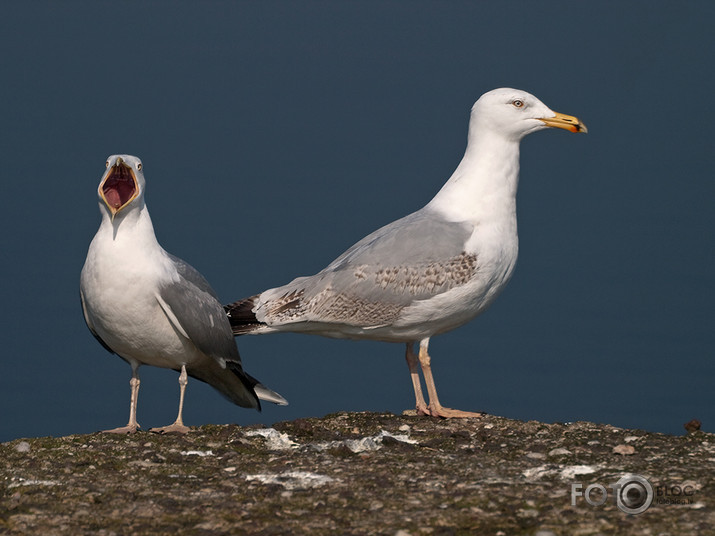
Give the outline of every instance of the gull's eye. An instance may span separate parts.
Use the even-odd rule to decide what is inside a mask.
[[[140,171],[142,168],[142,164],[140,161],[136,166],[138,171]]]
[[[108,168],[110,163],[108,159],[105,164],[105,167]]]
[[[524,103],[523,101],[519,99],[516,99],[512,101],[512,105],[517,108],[521,108],[524,107]]]

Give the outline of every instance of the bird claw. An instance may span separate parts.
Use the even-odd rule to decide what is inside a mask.
[[[449,418],[481,418],[487,414],[483,412],[471,412],[441,407],[443,406],[434,407],[428,406],[426,407],[417,407],[415,411],[417,415],[429,416],[431,417],[448,419]]]
[[[182,424],[178,423],[174,423],[174,424],[158,428],[151,428],[149,431],[153,433],[164,434],[187,434],[190,430],[190,428]]]
[[[137,423],[136,425],[126,425],[126,426],[108,430],[103,430],[102,433],[123,434],[127,435],[136,433],[140,427]]]
[[[434,417],[445,418],[481,418],[486,414],[482,412],[473,412],[458,410],[457,409],[445,408],[441,406],[437,408],[429,408],[430,415]]]

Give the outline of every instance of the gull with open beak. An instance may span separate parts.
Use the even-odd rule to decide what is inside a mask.
[[[80,294],[84,317],[91,332],[107,350],[118,355],[130,364],[132,371],[131,382],[130,417],[127,426],[107,431],[117,433],[133,433],[139,428],[136,417],[139,386],[138,367],[145,364],[179,371],[180,397],[178,417],[173,424],[151,431],[185,433],[189,430],[183,423],[182,414],[187,376],[192,376],[211,385],[230,401],[240,406],[260,409],[260,399],[283,405],[288,404],[283,397],[267,388],[243,371],[240,358],[228,320],[215,293],[201,274],[182,260],[166,252],[158,243],[144,199],[145,181],[140,158],[128,155],[113,155],[106,161],[106,170],[97,189],[102,220],[98,231],[91,243],[81,275]]]
[[[527,134],[550,127],[586,133],[586,126],[576,118],[552,111],[533,95],[521,90],[502,88],[485,93],[472,107],[467,148],[460,164],[435,197],[423,208],[379,229],[358,242],[316,275],[298,278],[287,284],[235,302],[226,306],[235,335],[282,332],[300,332],[332,337],[376,340],[406,343],[406,358],[412,381],[418,413],[438,417],[475,417],[481,414],[442,407],[438,398],[428,352],[429,338],[464,324],[485,310],[496,298],[510,279],[517,259],[518,245],[516,209],[520,141]],[[422,392],[418,363],[421,368],[429,397],[427,405]],[[416,343],[420,345],[417,355],[413,349]]]

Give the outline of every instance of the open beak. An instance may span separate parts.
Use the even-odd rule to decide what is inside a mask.
[[[576,117],[555,112],[555,117],[541,118],[538,119],[547,125],[546,126],[564,129],[576,133],[582,132],[583,133],[587,133],[587,127]]]
[[[111,213],[112,218],[133,200],[139,194],[139,186],[134,172],[130,166],[126,165],[122,159],[118,158],[116,162],[109,170],[99,187],[99,193]]]

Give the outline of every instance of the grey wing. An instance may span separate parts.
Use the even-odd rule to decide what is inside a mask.
[[[97,341],[108,351],[113,354],[115,353],[109,346],[98,334],[95,330],[87,312],[84,295],[80,288],[80,297],[81,303],[84,319],[88,328]]]
[[[362,239],[333,261],[323,272],[339,271],[353,265],[384,266],[415,266],[426,263],[440,263],[463,253],[466,243],[473,231],[473,226],[467,223],[446,221],[425,208],[381,228]]]
[[[445,221],[424,209],[383,227],[358,242],[319,273],[311,277],[299,278],[285,286],[269,291],[260,296],[264,306],[263,321],[303,321],[336,322],[365,326],[378,326],[394,321],[401,309],[419,300],[427,299],[467,282],[476,270],[476,256],[465,253],[465,245],[473,230],[470,224]]]
[[[222,364],[226,361],[241,362],[226,314],[211,286],[199,272],[179,258],[169,254],[179,274],[178,280],[168,282],[160,286],[158,298],[162,307],[172,323],[204,353],[214,358]]]
[[[281,405],[288,405],[286,399],[243,371],[241,361],[228,318],[214,291],[204,277],[190,265],[177,257],[168,254],[175,266],[179,275],[179,280],[162,286],[159,292],[159,302],[169,318],[203,353],[214,358],[227,372],[228,378],[236,376],[243,386],[238,389],[235,383],[227,382],[225,374],[216,375],[209,370],[196,369],[189,370],[189,374],[212,385],[231,400],[245,406],[245,396],[255,397]],[[255,407],[248,401],[249,407]]]
[[[183,260],[167,252],[166,253],[174,264],[180,276],[200,290],[212,296],[218,301],[218,297],[213,289],[205,278],[194,268]]]

